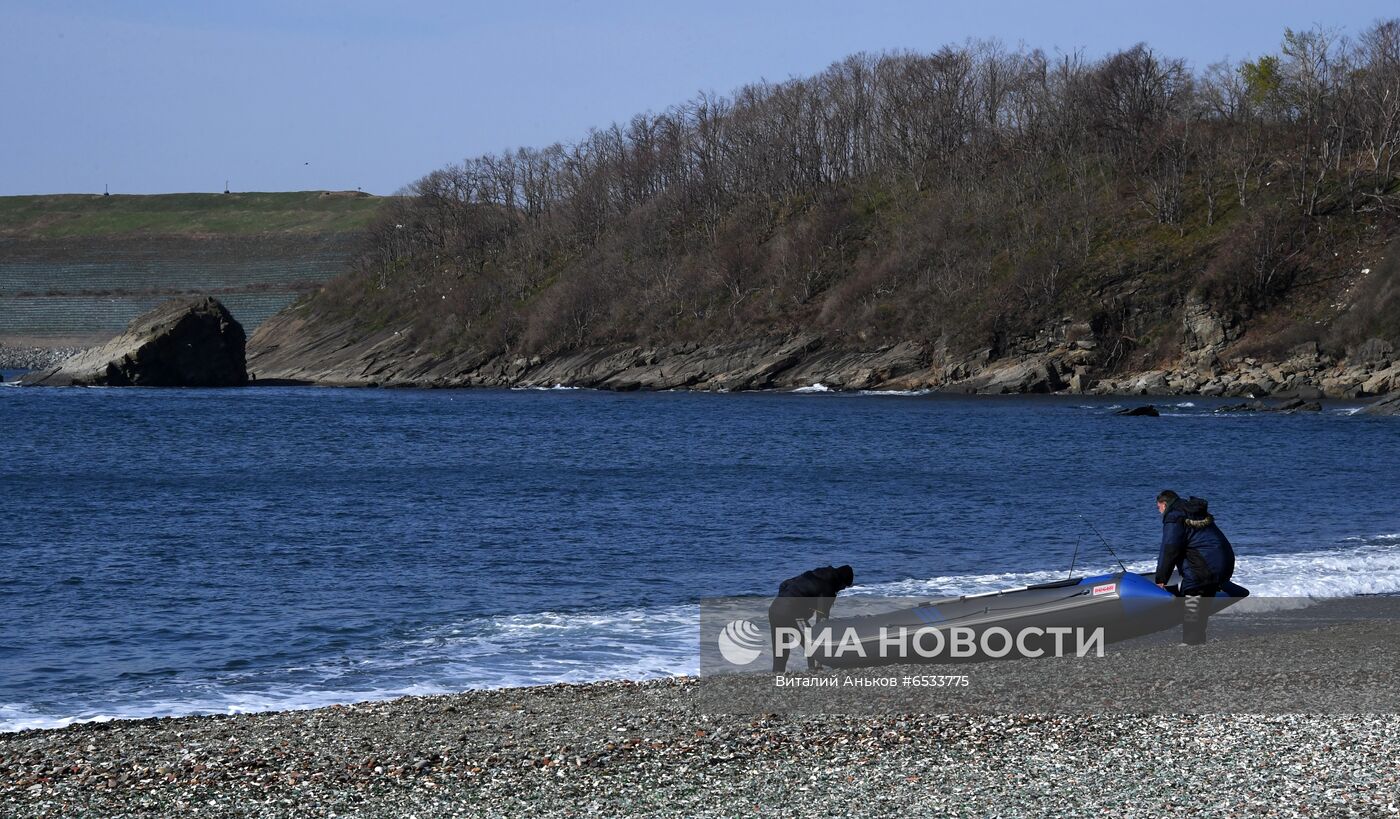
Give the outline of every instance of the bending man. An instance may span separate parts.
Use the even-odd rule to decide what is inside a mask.
[[[786,643],[779,640],[778,629],[792,629],[800,632],[799,621],[815,617],[827,618],[838,592],[853,585],[853,568],[849,565],[834,567],[828,565],[785,580],[780,585],[778,595],[769,607],[770,641],[774,654],[773,673],[783,673],[786,669],[788,654]],[[808,670],[815,670],[816,662],[808,656]]]

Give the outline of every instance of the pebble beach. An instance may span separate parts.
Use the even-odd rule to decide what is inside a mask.
[[[728,680],[690,677],[475,691],[289,712],[114,721],[0,735],[0,813],[6,816],[363,817],[832,815],[837,816],[1048,816],[1072,814],[1242,816],[1379,816],[1400,813],[1400,717],[1392,713],[986,713],[993,703],[970,701],[967,710],[944,713],[725,713],[726,687],[764,686],[766,674]],[[1198,700],[1232,711],[1230,690],[1246,684],[1222,664],[1241,650],[1229,640],[1183,651],[1165,647],[1123,651],[1089,665],[1103,681],[1162,678],[1169,693],[1191,678],[1201,682]],[[1348,650],[1373,645],[1383,625],[1332,626],[1293,636],[1303,686],[1357,687],[1375,674],[1375,664],[1339,662]],[[972,678],[1039,681],[1055,661],[979,664]],[[1253,639],[1265,653],[1279,645]]]

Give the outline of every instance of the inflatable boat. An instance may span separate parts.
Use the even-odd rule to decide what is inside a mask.
[[[968,662],[1000,658],[1069,655],[1095,650],[1095,645],[1120,641],[1180,626],[1187,610],[1186,599],[1177,595],[1175,586],[1158,587],[1148,575],[1124,572],[1045,583],[995,592],[935,600],[891,612],[823,620],[812,626],[808,636],[810,657],[827,667],[865,667],[886,664]],[[1214,614],[1249,594],[1247,589],[1229,582],[1223,591],[1201,606]]]

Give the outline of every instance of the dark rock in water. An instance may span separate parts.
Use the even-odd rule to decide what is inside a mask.
[[[1361,410],[1362,414],[1375,415],[1400,415],[1400,392],[1395,392],[1385,396],[1373,402]]]
[[[1259,412],[1278,412],[1285,413],[1308,412],[1320,412],[1322,408],[1321,404],[1315,401],[1306,401],[1301,398],[1293,398],[1271,406],[1266,405],[1259,401],[1224,405],[1214,410],[1218,413]]]
[[[1152,405],[1145,405],[1136,407],[1119,409],[1113,414],[1124,416],[1133,416],[1160,417],[1160,412]]]
[[[150,386],[205,387],[240,386],[247,383],[244,330],[223,305],[213,297],[173,299],[134,319],[123,333],[106,344],[77,354],[65,360],[55,368],[25,375],[21,382],[27,386]]]

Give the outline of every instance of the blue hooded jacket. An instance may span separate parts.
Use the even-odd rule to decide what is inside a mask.
[[[1166,583],[1174,569],[1180,570],[1182,577],[1180,587],[1183,592],[1213,586],[1217,588],[1231,578],[1236,560],[1231,544],[1216,524],[1204,499],[1192,497],[1174,501],[1163,516],[1163,537],[1155,577],[1157,584]]]

